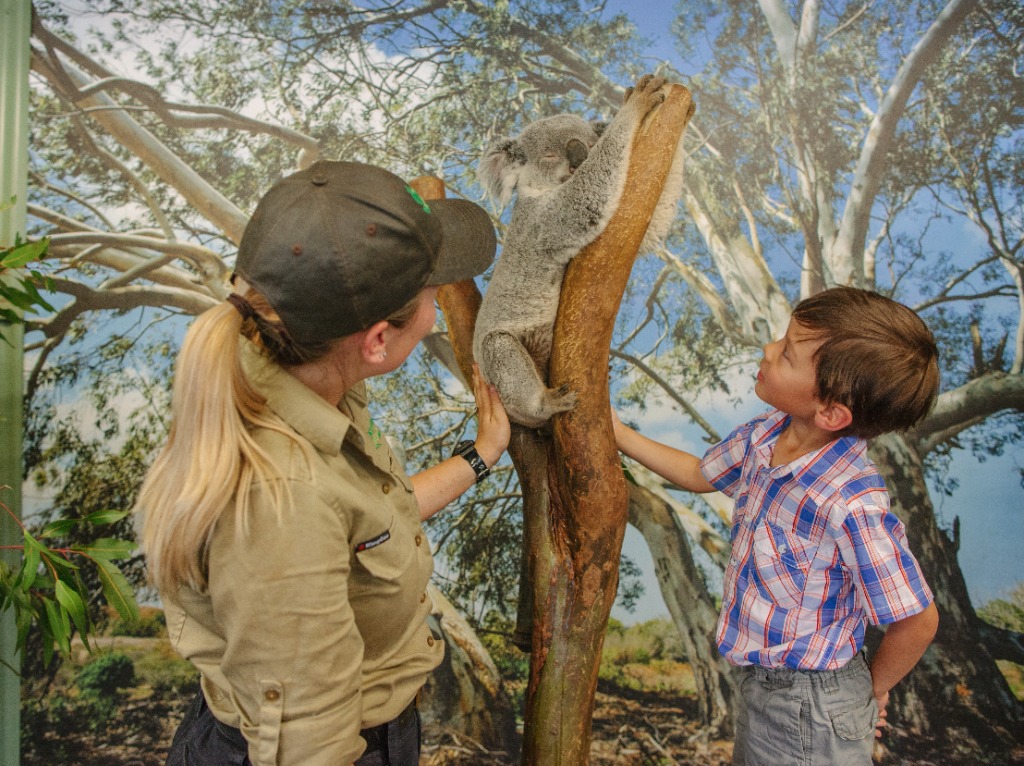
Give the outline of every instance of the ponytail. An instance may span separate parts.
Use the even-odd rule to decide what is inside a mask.
[[[277,468],[252,436],[251,427],[267,428],[291,435],[278,419],[264,412],[266,399],[251,386],[242,368],[238,349],[243,320],[231,303],[224,303],[201,314],[187,332],[176,366],[172,403],[172,423],[168,441],[155,460],[142,485],[135,510],[143,514],[142,540],[151,579],[163,596],[172,598],[183,584],[202,590],[206,584],[206,553],[217,521],[233,501],[236,534],[244,534],[248,527],[247,516],[250,489],[254,482],[267,482],[280,520],[288,491]]]
[[[182,585],[203,589],[207,582],[206,563],[208,548],[215,526],[233,499],[235,532],[243,536],[248,528],[249,493],[254,482],[267,484],[280,523],[291,496],[283,475],[251,435],[255,428],[271,429],[292,438],[310,461],[311,449],[274,415],[265,412],[266,399],[248,382],[239,357],[240,337],[248,338],[276,363],[287,367],[315,360],[329,351],[335,341],[297,345],[264,297],[251,287],[243,296],[232,294],[227,301],[201,314],[187,331],[176,365],[172,402],[172,422],[168,441],[154,461],[142,485],[135,510],[143,516],[142,541],[152,581],[165,598],[173,598]],[[406,324],[420,305],[418,295],[386,320],[398,327]]]

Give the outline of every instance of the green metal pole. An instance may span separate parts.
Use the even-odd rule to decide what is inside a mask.
[[[31,27],[31,0],[0,0],[0,209],[0,243],[12,246],[16,235],[25,233],[27,180],[29,40]],[[21,326],[15,326],[6,331],[7,344],[0,339],[0,484],[12,487],[0,493],[0,498],[20,519],[21,513],[21,492],[23,424],[23,343]],[[20,677],[5,667],[0,666],[0,765],[17,766],[20,762]],[[20,658],[15,652],[16,633],[13,609],[7,609],[0,617],[0,656],[6,665],[20,669]],[[4,513],[0,521],[0,545],[18,545],[21,541],[20,531],[14,520]],[[19,556],[4,549],[5,560],[17,566]],[[13,197],[14,205],[7,207]]]

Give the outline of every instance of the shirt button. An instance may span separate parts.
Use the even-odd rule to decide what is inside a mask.
[[[432,635],[427,638],[427,643],[429,647],[431,647],[435,644],[435,640]]]
[[[415,543],[417,547],[421,546],[422,542],[422,536],[418,534],[417,534],[415,538]]]
[[[271,703],[277,702],[280,698],[280,692],[275,689],[270,689],[265,692],[264,696],[266,700]]]
[[[382,486],[382,491],[384,494],[388,494],[391,490],[391,485],[388,483],[384,483]]]
[[[427,598],[427,594],[424,592],[423,594],[422,592],[420,599],[420,603],[425,603],[425,602]]]

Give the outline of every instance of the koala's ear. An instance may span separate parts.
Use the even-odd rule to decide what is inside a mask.
[[[603,135],[609,124],[609,121],[592,121],[591,125],[594,130],[599,137]]]
[[[490,145],[482,158],[478,168],[478,176],[487,193],[503,208],[509,203],[519,180],[520,173],[526,162],[526,154],[521,144],[515,139],[506,137],[497,140]]]

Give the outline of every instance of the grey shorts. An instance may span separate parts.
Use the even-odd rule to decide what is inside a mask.
[[[864,653],[860,652],[842,668],[832,671],[804,671],[746,666],[741,669],[740,696],[736,717],[736,738],[733,761],[734,766],[870,766],[878,709],[872,693],[872,681]]]

